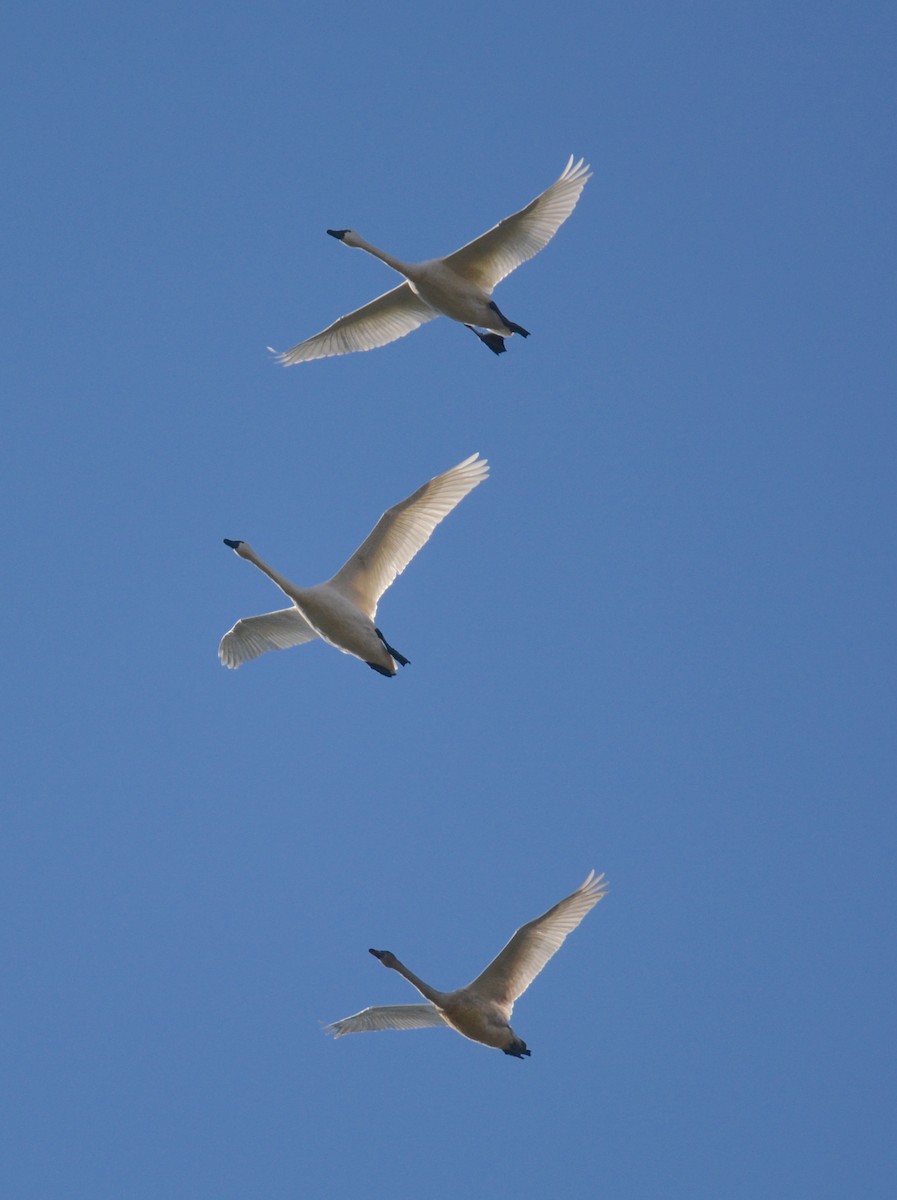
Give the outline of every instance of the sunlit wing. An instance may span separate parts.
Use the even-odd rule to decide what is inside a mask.
[[[423,1004],[369,1007],[358,1013],[325,1026],[325,1031],[337,1038],[352,1033],[369,1031],[414,1029],[447,1025],[445,1020],[434,1005],[428,1003]]]
[[[318,635],[294,606],[262,615],[242,619],[223,637],[219,647],[219,658],[225,667],[234,668],[270,650],[290,648],[316,639]]]
[[[528,987],[563,943],[568,934],[577,927],[584,917],[606,894],[607,886],[603,875],[596,878],[593,870],[582,885],[574,892],[539,917],[519,928],[501,952],[469,987],[500,1003],[512,1004]]]
[[[373,620],[379,598],[427,541],[435,528],[470,491],[489,475],[488,461],[475,454],[450,470],[430,480],[410,496],[385,512],[369,536],[329,583],[345,595]]]
[[[385,345],[406,335],[439,315],[415,293],[406,281],[355,311],[340,318],[320,333],[277,355],[277,361],[286,366],[326,357],[373,349]]]
[[[558,180],[523,209],[501,221],[490,230],[447,257],[444,263],[488,293],[510,273],[545,247],[565,220],[570,216],[591,173],[582,159],[574,164],[572,154],[566,167]]]

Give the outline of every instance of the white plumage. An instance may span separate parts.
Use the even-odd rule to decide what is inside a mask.
[[[496,355],[504,352],[504,339],[514,333],[529,336],[526,330],[505,318],[491,298],[494,287],[515,269],[544,248],[574,209],[591,171],[581,158],[575,165],[572,155],[558,180],[523,209],[499,222],[496,226],[447,257],[408,264],[371,245],[352,230],[327,230],[346,244],[367,251],[406,277],[402,284],[331,324],[328,328],[279,355],[277,361],[287,365],[384,346],[442,314],[468,326]]]
[[[269,650],[298,646],[319,637],[342,651],[356,656],[382,674],[395,676],[398,664],[409,661],[390,647],[374,624],[379,598],[432,535],[433,530],[471,490],[489,476],[488,462],[475,454],[453,468],[427,482],[414,493],[385,512],[363,543],[331,580],[306,589],[294,585],[262,561],[245,541],[224,540],[237,554],[262,570],[294,602],[290,608],[239,620],[220,642],[219,657],[224,665],[233,669]]]
[[[578,889],[540,916],[519,928],[501,952],[475,980],[464,988],[449,992],[438,991],[417,977],[389,951],[369,951],[386,966],[402,975],[428,1000],[428,1004],[370,1007],[325,1027],[336,1038],[351,1033],[389,1029],[409,1029],[447,1025],[468,1038],[521,1058],[530,1054],[526,1045],[514,1032],[509,1023],[515,1001],[522,995],[569,935],[607,892],[607,884],[592,871]]]

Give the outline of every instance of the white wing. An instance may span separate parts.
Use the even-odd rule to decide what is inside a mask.
[[[511,1005],[528,987],[563,943],[568,934],[577,927],[584,917],[606,894],[607,886],[603,875],[596,878],[593,870],[580,887],[541,916],[519,928],[501,952],[471,985],[470,989],[500,1003]]]
[[[325,1031],[338,1038],[347,1034],[368,1031],[413,1029],[440,1026],[447,1024],[437,1008],[431,1004],[424,1004],[369,1007],[353,1015],[325,1026]]]
[[[277,356],[277,361],[286,366],[321,358],[368,350],[385,345],[406,335],[439,315],[415,293],[406,281],[355,311],[340,318],[323,331]]]
[[[489,475],[488,461],[475,454],[450,470],[430,480],[409,497],[385,512],[369,536],[329,583],[338,589],[373,620],[379,598],[428,540],[435,528],[470,491]]]
[[[591,173],[582,159],[574,166],[572,154],[567,165],[559,179],[523,209],[501,221],[487,232],[444,259],[447,265],[488,293],[506,276],[545,247],[565,220],[570,216]]]
[[[286,609],[239,620],[229,632],[223,637],[219,647],[219,658],[224,666],[234,668],[270,650],[294,647],[316,639],[318,635],[295,606]]]

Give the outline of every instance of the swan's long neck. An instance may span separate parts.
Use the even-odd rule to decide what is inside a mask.
[[[384,251],[372,245],[356,234],[356,247],[364,250],[385,263],[393,269],[407,278],[409,275],[409,269],[413,270],[413,264],[409,264],[401,261]]]
[[[242,557],[253,564],[274,582],[289,598],[294,599],[298,589],[288,580],[277,572],[266,563],[249,547],[244,544],[242,551]]]
[[[418,990],[426,999],[438,1006],[442,1006],[444,999],[443,993],[431,987],[415,975],[406,967],[396,959],[393,968]]]

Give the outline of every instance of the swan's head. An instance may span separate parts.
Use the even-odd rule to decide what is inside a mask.
[[[249,547],[247,543],[241,540],[223,539],[224,544],[234,550],[238,556],[246,558]]]
[[[389,951],[382,951],[374,949],[369,949],[369,952],[386,966],[394,969],[397,963],[395,956]]]
[[[352,229],[336,230],[328,229],[327,233],[347,245],[353,247],[357,248],[361,245],[361,240],[357,234]]]

